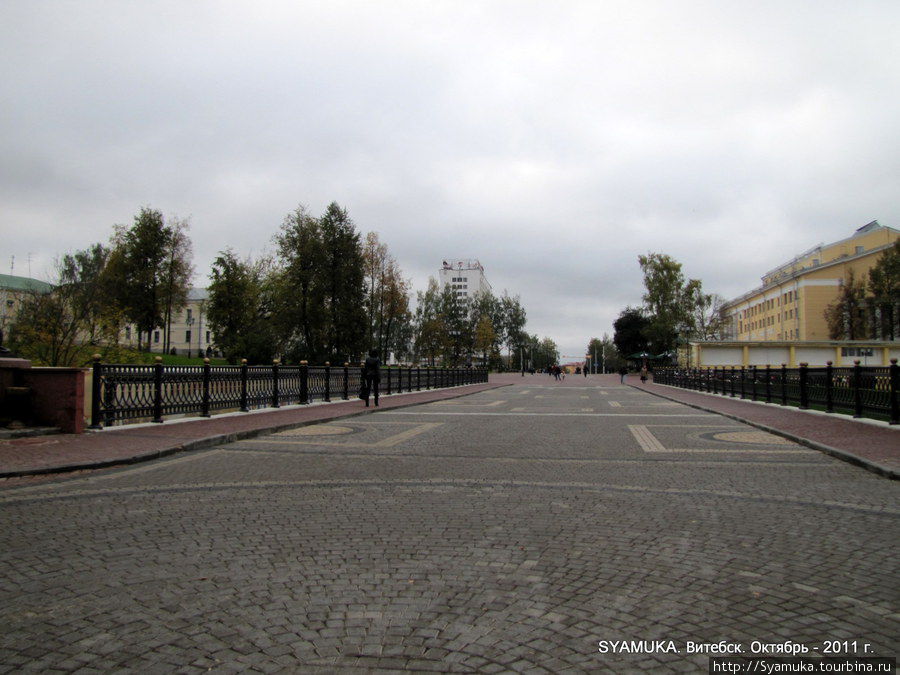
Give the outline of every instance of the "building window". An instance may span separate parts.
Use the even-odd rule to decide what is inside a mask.
[[[205,340],[207,344],[210,342],[210,331],[206,331]]]
[[[864,251],[864,246],[858,245],[855,248],[855,253],[858,254],[862,254]]]
[[[158,331],[154,331],[154,343],[159,343],[160,339],[160,331],[156,330]]]
[[[187,309],[186,319],[186,323],[190,324],[193,320],[192,311],[192,309]]]
[[[191,340],[191,330],[186,330],[185,333],[185,342],[189,344],[190,344]]]
[[[131,328],[130,326],[126,326],[125,331],[125,339],[129,341],[131,340]]]

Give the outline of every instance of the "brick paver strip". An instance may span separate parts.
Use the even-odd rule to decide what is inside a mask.
[[[385,396],[380,398],[380,407],[366,407],[362,401],[357,399],[268,410],[168,422],[152,426],[120,427],[78,435],[65,434],[0,441],[0,478],[73,471],[146,461],[183,451],[192,450],[335,419],[368,414],[380,410],[396,409],[436,401],[451,399],[505,386],[507,382],[470,385]]]
[[[900,427],[878,426],[870,422],[853,420],[842,416],[800,410],[796,408],[686,390],[675,387],[650,383],[643,385],[633,383],[634,388],[705,411],[717,413],[779,435],[894,479],[900,478]]]

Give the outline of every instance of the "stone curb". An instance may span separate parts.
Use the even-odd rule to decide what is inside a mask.
[[[732,414],[698,404],[686,402],[665,394],[630,384],[628,386],[640,391],[699,410],[716,414],[734,420],[787,439],[810,448],[823,452],[843,461],[862,467],[872,472],[892,480],[900,479],[900,471],[848,451],[839,449],[792,433]],[[670,385],[655,385],[668,387]]]
[[[0,479],[70,472],[133,464],[157,459],[181,452],[197,450],[279,432],[327,422],[337,419],[350,418],[379,412],[378,407],[343,413],[336,411],[334,415],[311,420],[306,420],[208,436],[183,443],[131,456],[39,468],[0,472]],[[412,407],[435,401],[459,398],[476,392],[458,391],[455,395],[437,397],[430,401],[421,401],[389,406],[391,410]],[[511,385],[505,384],[480,383],[473,385],[464,385],[460,387],[485,387],[477,391],[486,391]],[[429,390],[435,392],[448,390]],[[337,401],[334,403],[343,403],[346,401]]]

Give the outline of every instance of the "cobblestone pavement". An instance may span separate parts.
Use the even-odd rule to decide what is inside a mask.
[[[896,548],[900,535],[898,483],[738,422],[661,399],[607,377],[571,378],[561,384],[533,375],[506,387],[448,401],[323,423],[137,465],[0,490],[2,564],[0,670],[182,672],[395,670],[461,672],[706,672],[709,656],[685,653],[687,642],[781,643],[788,641],[822,649],[824,640],[857,640],[877,656],[896,656],[900,642]],[[598,653],[600,640],[672,641],[680,653]]]

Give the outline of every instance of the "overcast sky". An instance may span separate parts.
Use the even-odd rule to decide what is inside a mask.
[[[347,208],[361,232],[377,231],[418,289],[450,257],[478,257],[495,291],[521,295],[530,331],[556,340],[564,355],[582,355],[589,338],[607,332],[623,307],[641,303],[640,253],[669,253],[709,290],[731,298],[757,285],[763,272],[816,243],[843,238],[871,220],[900,227],[900,3],[859,1],[561,2],[494,1],[326,2],[124,2],[3,0],[0,17],[0,272],[29,275],[47,278],[55,255],[107,240],[115,223],[129,224],[142,205],[190,220],[198,285],[205,285],[210,261],[225,246],[253,256],[267,249],[285,214],[302,203],[318,214],[333,200]]]

